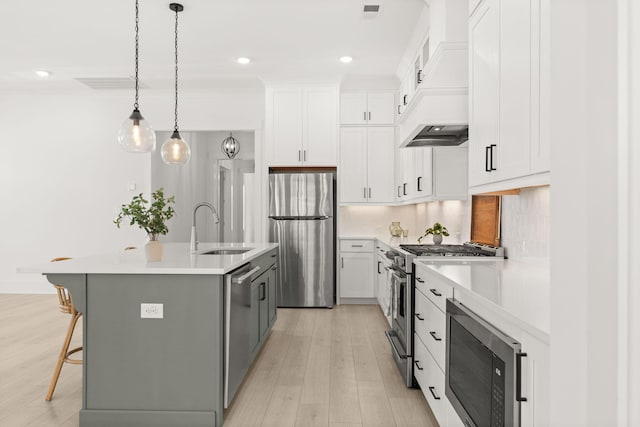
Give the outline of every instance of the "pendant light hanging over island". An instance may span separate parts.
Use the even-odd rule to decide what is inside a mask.
[[[163,143],[161,151],[162,160],[167,164],[185,164],[189,161],[191,154],[190,148],[186,141],[180,137],[178,125],[178,13],[184,10],[183,5],[176,3],[170,3],[169,9],[175,12],[175,104],[174,115],[175,119],[174,126],[174,130],[170,138]]]
[[[124,150],[135,153],[146,153],[155,150],[156,136],[154,131],[148,122],[144,119],[139,110],[139,103],[138,105],[139,93],[138,62],[139,56],[139,5],[138,0],[136,0],[135,5],[135,97],[133,113],[124,121],[119,130],[118,137],[119,143]]]

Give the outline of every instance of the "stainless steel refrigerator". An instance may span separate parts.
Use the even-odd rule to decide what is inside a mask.
[[[278,307],[332,307],[334,303],[335,275],[335,233],[334,210],[334,173],[301,173],[273,173],[269,175],[270,198],[269,205],[269,229],[270,241],[279,243],[280,261],[277,301]]]

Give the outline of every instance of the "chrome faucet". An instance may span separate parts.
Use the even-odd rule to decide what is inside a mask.
[[[205,206],[209,208],[212,212],[214,216],[215,220],[215,224],[218,224],[220,221],[219,215],[213,205],[207,202],[200,202],[195,205],[193,211],[193,217],[191,235],[190,247],[191,253],[197,252],[198,240],[197,242],[196,223],[196,213],[199,207]]]

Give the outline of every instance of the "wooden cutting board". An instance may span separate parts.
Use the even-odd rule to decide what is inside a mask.
[[[486,244],[496,246],[500,246],[500,210],[501,196],[495,195],[486,196],[482,195],[476,196],[475,194],[472,198],[471,221],[471,231],[470,238],[471,242]]]

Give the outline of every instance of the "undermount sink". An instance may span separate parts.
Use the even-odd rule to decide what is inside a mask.
[[[202,255],[233,255],[242,254],[247,252],[253,249],[254,248],[224,248],[220,249],[215,249],[207,251],[202,253]]]

